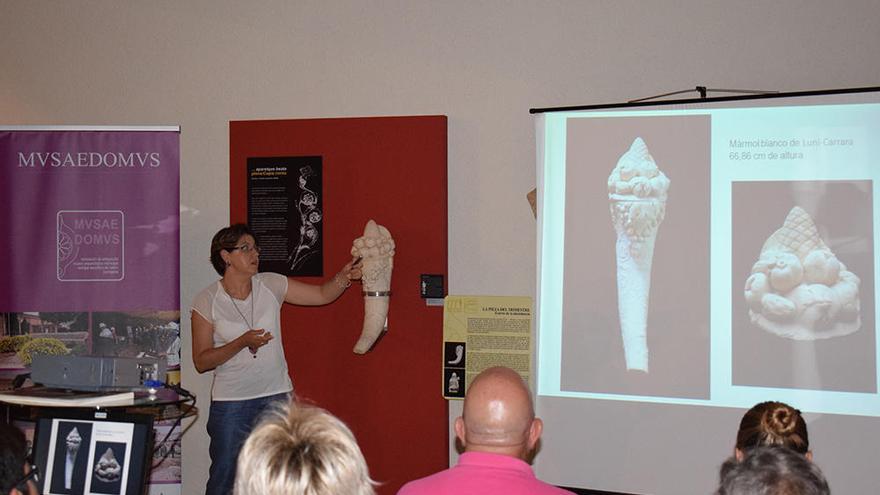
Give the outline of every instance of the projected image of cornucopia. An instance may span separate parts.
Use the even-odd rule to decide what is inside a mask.
[[[746,281],[744,293],[752,323],[766,331],[779,336],[796,340],[817,340],[846,335],[856,332],[861,327],[859,293],[860,279],[839,260],[819,235],[813,219],[802,208],[795,206],[788,214],[781,228],[772,234],[763,245],[758,261],[752,267],[751,274]]]
[[[659,227],[665,216],[667,193],[670,181],[658,167],[643,140],[637,136],[629,149],[619,159],[608,179],[608,195],[611,214],[617,237],[616,246],[618,309],[627,370],[649,371],[649,355],[647,341],[647,330],[651,273],[655,241]]]

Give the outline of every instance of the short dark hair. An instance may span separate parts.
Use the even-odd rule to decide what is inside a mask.
[[[256,236],[246,224],[239,223],[219,230],[212,238],[210,260],[212,265],[219,275],[225,275],[226,264],[221,255],[221,251],[225,250],[229,251],[236,247],[239,240],[245,235],[251,235],[257,244]]]
[[[741,461],[737,461],[735,456],[727,460],[721,467],[720,485],[715,495],[830,495],[830,488],[823,474],[817,465],[809,460],[804,455],[789,448],[777,445],[759,447],[749,450]]]
[[[27,447],[24,434],[17,428],[7,423],[0,423],[0,493],[4,494],[9,493],[12,489],[16,487],[16,482],[22,479],[27,455]]]

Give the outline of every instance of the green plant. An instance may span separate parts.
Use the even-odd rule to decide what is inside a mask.
[[[35,338],[24,344],[18,351],[17,354],[19,358],[26,366],[30,366],[33,359],[33,355],[39,354],[44,355],[66,355],[69,351],[63,342],[54,338]]]
[[[33,339],[28,335],[18,335],[14,336],[11,336],[0,339],[0,353],[13,352],[18,352],[21,348],[24,345]]]
[[[78,355],[76,356],[88,355],[89,351],[88,347],[85,342],[78,342],[72,346],[69,350],[69,354]]]

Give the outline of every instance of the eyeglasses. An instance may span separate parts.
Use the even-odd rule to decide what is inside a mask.
[[[32,463],[32,461],[28,460],[28,463],[30,467],[29,473],[23,476],[23,477],[16,481],[14,485],[15,489],[23,493],[28,493],[27,483],[32,480],[37,486],[39,483],[39,477],[38,470],[37,466]]]
[[[247,254],[253,251],[253,252],[260,253],[260,247],[256,245],[242,244],[242,245],[231,248],[230,251],[236,250],[240,250],[242,253]]]

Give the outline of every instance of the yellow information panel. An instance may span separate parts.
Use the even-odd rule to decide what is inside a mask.
[[[449,296],[445,297],[444,310],[443,396],[449,399],[463,399],[468,386],[475,376],[485,369],[495,366],[505,366],[517,371],[529,384],[531,380],[532,360],[532,298],[517,296]]]

